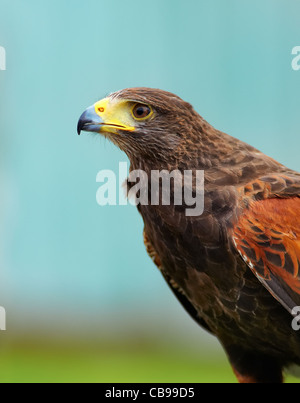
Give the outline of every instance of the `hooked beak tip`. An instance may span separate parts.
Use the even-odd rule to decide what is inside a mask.
[[[96,114],[95,107],[91,106],[83,112],[79,119],[77,127],[77,132],[79,136],[81,133],[81,131],[94,132],[100,132],[100,128],[103,123],[103,121],[100,116]]]

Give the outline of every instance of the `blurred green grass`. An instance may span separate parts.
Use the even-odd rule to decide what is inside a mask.
[[[193,354],[171,345],[167,349],[149,344],[138,345],[127,343],[122,345],[106,342],[86,345],[71,343],[46,344],[37,342],[27,341],[12,344],[8,346],[3,346],[0,355],[1,364],[0,369],[0,383],[153,383],[236,383],[236,380],[225,357],[203,355],[197,351]],[[296,378],[289,376],[286,382],[299,382]]]

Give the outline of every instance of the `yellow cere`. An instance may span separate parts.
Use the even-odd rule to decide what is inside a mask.
[[[96,114],[103,120],[103,125],[101,130],[106,131],[110,131],[114,132],[117,130],[131,131],[131,132],[135,130],[134,123],[135,125],[135,121],[131,113],[131,110],[129,106],[129,101],[125,100],[115,100],[108,98],[103,99],[94,104]]]

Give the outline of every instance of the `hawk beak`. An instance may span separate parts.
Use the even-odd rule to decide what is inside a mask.
[[[101,127],[104,123],[100,116],[96,113],[94,105],[84,111],[84,112],[81,116],[78,122],[77,128],[77,132],[79,136],[80,135],[82,130],[83,131],[100,133]]]

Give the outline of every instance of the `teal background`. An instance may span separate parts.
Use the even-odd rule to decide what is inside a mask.
[[[127,87],[144,86],[164,89],[175,93],[193,104],[197,111],[217,128],[249,143],[294,169],[299,170],[300,123],[299,117],[300,72],[291,70],[292,48],[300,44],[300,1],[292,0],[211,0],[154,0],[147,2],[132,0],[46,0],[0,0],[0,45],[7,49],[7,71],[0,71],[0,266],[0,304],[6,308],[8,331],[0,334],[4,347],[17,338],[61,339],[110,339],[122,344],[124,340],[149,339],[165,345],[171,341],[185,349],[197,349],[200,358],[204,351],[212,351],[225,360],[218,343],[193,323],[170,292],[145,252],[142,240],[142,220],[133,206],[99,207],[96,203],[96,173],[103,168],[117,171],[119,161],[126,161],[126,156],[99,136],[76,136],[77,120],[85,108],[109,93]]]

